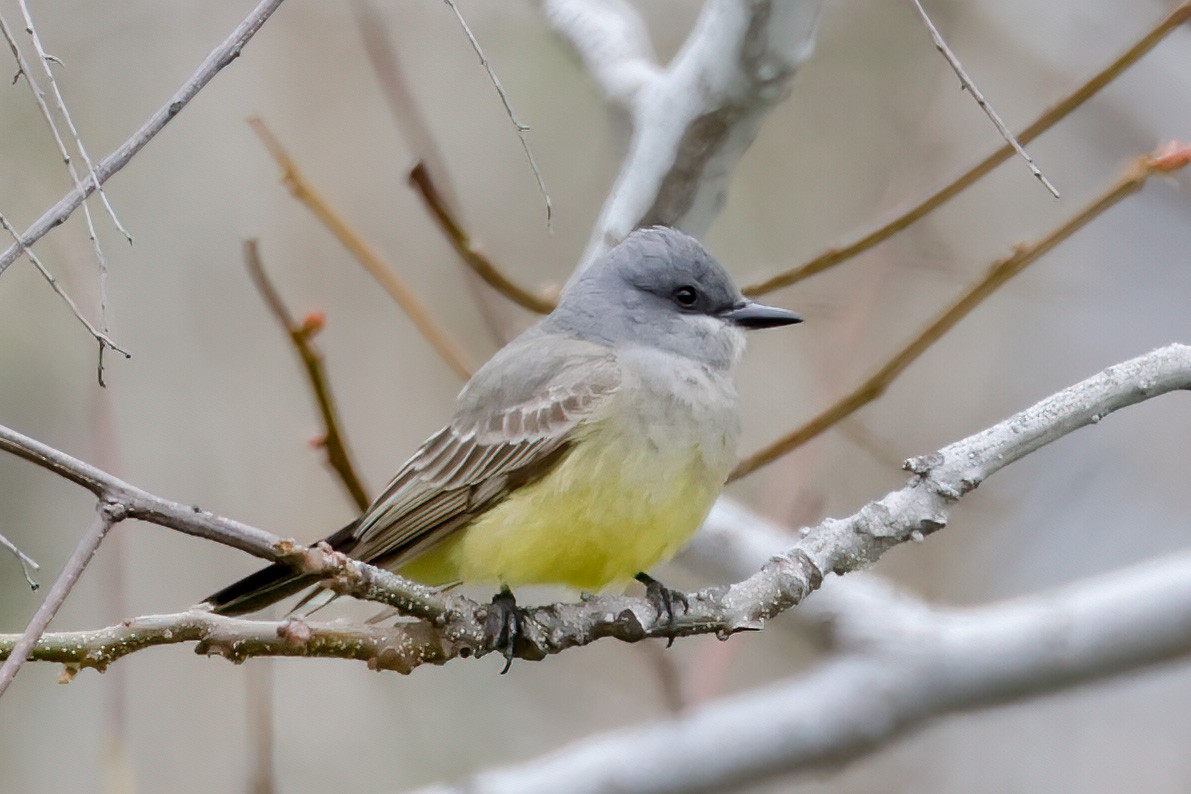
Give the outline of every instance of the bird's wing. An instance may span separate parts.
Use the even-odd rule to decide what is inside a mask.
[[[517,488],[543,476],[567,455],[577,428],[598,409],[620,385],[620,370],[607,348],[571,340],[554,340],[543,350],[507,349],[476,375],[461,397],[460,409],[449,425],[428,439],[406,463],[356,524],[351,556],[398,568],[475,518]]]

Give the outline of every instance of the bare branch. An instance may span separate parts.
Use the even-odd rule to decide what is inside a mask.
[[[1006,144],[904,214],[851,242],[825,251],[801,265],[744,288],[744,294],[755,297],[791,285],[855,257],[879,244],[912,225],[975,183],[1015,154],[1013,147]],[[1139,60],[1172,32],[1191,19],[1191,2],[1184,2],[1138,40],[1123,54],[1037,118],[1016,137],[1025,145],[1038,137],[1083,104]]]
[[[260,257],[257,240],[247,240],[244,245],[245,259],[252,280],[276,319],[287,333],[302,362],[324,426],[324,433],[319,445],[326,453],[327,461],[359,510],[367,508],[371,501],[356,471],[344,437],[340,431],[340,422],[324,367],[322,354],[313,343],[313,337],[323,328],[322,317],[310,316],[301,325],[293,319],[277,291],[269,280]]]
[[[64,222],[95,188],[97,184],[101,185],[122,168],[185,107],[196,94],[205,87],[216,74],[238,57],[246,44],[284,0],[262,0],[259,4],[221,44],[209,54],[196,71],[173,96],[169,102],[155,113],[132,136],[94,168],[94,180],[68,193],[20,235],[20,243],[9,247],[0,257],[0,275],[26,249],[54,228]]]
[[[960,80],[962,88],[968,91],[973,98],[993,123],[998,131],[1019,156],[1023,158],[1034,175],[1056,199],[1061,195],[1054,186],[1043,174],[1032,157],[1015,137],[966,72],[958,58],[948,45],[927,14],[919,0],[911,0],[929,32],[937,50],[944,56]]]
[[[528,135],[530,128],[519,120],[504,89],[486,57],[477,39],[453,0],[443,0],[455,16],[499,96],[508,117],[514,126],[525,155],[545,204],[547,229],[552,228],[552,202],[529,144]]]
[[[465,264],[496,291],[525,308],[540,314],[546,314],[553,310],[555,302],[518,286],[472,244],[470,238],[450,212],[446,203],[436,188],[425,165],[419,161],[409,173],[409,182],[415,188],[442,231]]]
[[[85,488],[100,498],[126,506],[129,517],[136,518],[239,549],[263,558],[275,561],[282,558],[277,546],[292,551],[293,545],[287,545],[275,535],[233,520],[217,516],[192,505],[186,505],[157,497],[98,468],[0,424],[0,449],[34,464]]]
[[[0,668],[0,696],[2,696],[60,608],[90,562],[110,528],[126,516],[121,506],[102,501],[98,506],[96,515],[79,544],[22,635],[13,645]]]
[[[939,716],[988,707],[1091,682],[1191,654],[1191,554],[1184,553],[1082,581],[1060,589],[973,609],[928,608],[916,601],[900,602],[898,594],[870,588],[851,594],[867,600],[837,617],[834,629],[850,650],[807,676],[721,700],[686,715],[590,737],[539,759],[482,772],[457,784],[424,788],[422,794],[468,791],[475,794],[554,792],[681,792],[720,791],[776,775],[818,770],[874,749]]]
[[[282,170],[282,181],[294,196],[308,208],[381,285],[398,304],[422,335],[450,367],[464,380],[470,378],[473,368],[461,347],[434,318],[417,295],[383,259],[314,188],[305,177],[294,160],[260,118],[254,117],[248,121]]]
[[[870,564],[895,545],[924,537],[946,526],[951,506],[995,472],[1052,441],[1086,425],[1098,423],[1111,412],[1170,391],[1191,389],[1191,346],[1172,345],[1115,366],[1065,390],[984,431],[927,456],[908,460],[905,467],[915,475],[907,485],[845,519],[829,519],[810,529],[787,551],[770,559],[760,571],[734,586],[709,588],[688,596],[689,610],[675,617],[672,633],[678,636],[714,633],[720,636],[761,628],[768,619],[796,605],[821,586],[826,573],[844,574]],[[321,577],[333,590],[390,606],[428,623],[398,626],[403,634],[387,635],[384,668],[406,671],[425,663],[441,664],[455,657],[482,656],[494,650],[484,626],[488,607],[458,596],[414,584],[390,572],[318,548],[308,549],[257,530],[126,489],[121,498],[108,500],[127,506],[128,515],[232,545]],[[658,627],[662,617],[649,600],[622,596],[599,596],[576,603],[531,607],[525,613],[514,654],[520,658],[534,660],[607,637],[630,641],[671,633]],[[372,659],[379,652],[374,645],[328,646],[322,633],[308,634],[315,624],[297,624],[285,633],[287,646],[232,643],[231,652],[240,655],[312,655]],[[0,446],[83,484],[132,489],[107,475],[5,428],[0,428]],[[37,649],[108,642],[95,667],[126,640],[118,627],[87,635],[49,636]],[[158,638],[143,636],[147,645],[174,641],[174,634],[163,631]],[[16,637],[0,637],[0,656],[10,653]],[[203,631],[215,624],[206,621],[193,630]],[[264,634],[277,637],[276,625]],[[114,630],[117,640],[102,639]]]
[[[639,93],[662,75],[642,17],[626,0],[542,0],[541,9],[547,23],[573,46],[609,100],[630,110]]]
[[[665,71],[639,89],[632,114],[633,138],[621,171],[598,221],[576,274],[636,228],[657,224],[675,227],[701,237],[723,203],[734,166],[752,142],[766,113],[788,93],[794,72],[811,54],[822,0],[709,0],[685,45]]]
[[[40,584],[33,578],[32,573],[34,571],[40,570],[40,565],[34,560],[22,551],[4,535],[0,533],[0,546],[8,550],[11,554],[15,556],[21,566],[23,574],[32,590],[36,591],[40,588]]]
[[[1101,196],[1037,242],[1015,246],[1014,254],[993,264],[982,279],[971,287],[912,340],[856,389],[803,425],[741,461],[728,480],[733,481],[748,475],[809,441],[880,396],[905,369],[997,289],[1092,220],[1124,198],[1140,190],[1154,173],[1168,173],[1184,166],[1177,159],[1180,152],[1191,151],[1191,145],[1173,145],[1170,151],[1162,150],[1141,158]]]

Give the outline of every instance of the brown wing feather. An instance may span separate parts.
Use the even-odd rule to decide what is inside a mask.
[[[391,567],[403,565],[503,499],[513,489],[544,475],[563,459],[573,440],[574,432],[619,385],[619,373],[613,359],[607,355],[562,369],[529,399],[501,408],[464,412],[430,439],[411,457],[358,522],[352,556]]]

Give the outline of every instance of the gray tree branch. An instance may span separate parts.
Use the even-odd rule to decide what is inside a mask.
[[[946,525],[952,505],[992,474],[1042,446],[1119,409],[1171,391],[1191,389],[1191,346],[1174,344],[1120,364],[1052,396],[990,428],[929,455],[905,462],[913,475],[907,485],[845,519],[828,519],[804,531],[790,549],[769,559],[760,570],[734,586],[706,588],[689,596],[689,610],[675,617],[674,633],[679,636],[712,633],[725,637],[742,630],[760,629],[768,619],[794,606],[820,587],[827,573],[843,574],[865,566],[899,543],[920,539]],[[134,517],[230,545],[325,577],[327,585],[336,591],[389,605],[428,624],[395,627],[383,648],[374,645],[366,658],[385,658],[384,668],[408,671],[424,663],[442,664],[456,657],[482,656],[492,651],[484,626],[488,608],[467,599],[415,584],[388,572],[318,547],[308,548],[244,525],[153,496],[15,432],[0,427],[0,449],[6,449],[89,488]],[[608,636],[631,642],[657,635],[658,613],[647,599],[604,595],[573,603],[541,606],[528,610],[514,654],[533,661]],[[33,658],[99,667],[131,650],[118,627],[99,631],[47,636],[34,648]],[[314,624],[293,624],[284,655],[362,657],[357,645],[321,641],[324,632],[338,629]],[[242,655],[273,655],[277,644],[254,645],[259,630],[252,628],[234,650]],[[176,641],[177,631],[168,625],[156,633],[135,632],[145,645]],[[0,657],[9,657],[20,638],[0,635]],[[173,621],[195,621],[194,613],[186,613]]]
[[[545,2],[546,20],[578,50],[611,100],[629,104],[633,131],[629,150],[576,273],[636,228],[656,224],[672,226],[701,237],[722,206],[735,165],[752,142],[767,112],[788,94],[795,70],[811,55],[822,0],[709,0],[684,46],[668,67],[656,75],[650,70],[649,45],[642,43],[638,20],[619,4],[606,2],[593,5],[586,14],[570,13],[573,3]],[[619,43],[612,39],[615,30],[632,34]]]

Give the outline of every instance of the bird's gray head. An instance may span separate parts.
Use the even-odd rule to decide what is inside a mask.
[[[764,306],[746,299],[721,265],[694,238],[671,228],[655,227],[635,231],[600,260],[593,263],[565,288],[557,308],[543,323],[546,329],[613,346],[636,344],[666,350],[717,368],[729,368],[744,349],[743,329],[776,327],[801,321],[798,316],[785,310]]]

